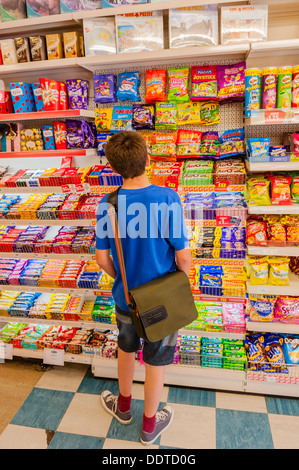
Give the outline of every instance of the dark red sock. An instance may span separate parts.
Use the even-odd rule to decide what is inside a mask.
[[[155,415],[152,417],[146,417],[144,413],[143,415],[143,431],[148,433],[152,433],[154,431],[155,427],[155,419],[156,415]]]
[[[126,412],[130,410],[131,406],[131,395],[127,397],[122,396],[120,392],[119,395],[118,407],[120,412]]]

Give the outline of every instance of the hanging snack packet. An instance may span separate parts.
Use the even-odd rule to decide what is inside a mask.
[[[174,68],[168,69],[168,101],[173,102],[184,102],[189,101],[188,88],[189,67],[185,67],[183,68]]]
[[[205,102],[200,105],[200,108],[201,124],[205,125],[209,125],[216,124],[220,123],[219,110],[219,106],[218,102]]]
[[[221,154],[221,158],[238,155],[238,154],[242,154],[245,152],[244,145],[244,128],[239,128],[225,131],[219,133],[219,139],[221,144],[221,148],[220,152]]]
[[[276,175],[272,175],[268,174],[267,176],[271,182],[271,194],[272,204],[283,205],[287,205],[291,204],[291,192],[290,185],[292,181],[292,177],[290,176]]]
[[[268,262],[270,266],[269,277],[269,285],[275,285],[282,286],[289,285],[289,258],[285,257],[278,257],[269,257]]]
[[[151,103],[167,101],[166,88],[166,69],[160,69],[158,70],[146,70],[145,85],[146,89],[145,96],[145,103]]]
[[[191,69],[191,100],[217,100],[218,98],[217,68],[214,64],[210,66],[193,66]]]
[[[179,126],[184,125],[188,125],[201,124],[201,114],[200,107],[201,107],[200,103],[194,102],[188,101],[190,102],[182,103],[178,103],[177,106],[177,125]]]
[[[141,101],[139,90],[140,84],[140,76],[139,72],[124,72],[119,74],[118,79],[118,87],[116,95],[119,101],[124,101],[128,100],[133,101]]]
[[[138,132],[144,139],[146,143],[148,153],[151,154],[151,149],[153,134],[148,132]]]
[[[220,143],[217,130],[213,132],[203,132],[202,134],[202,138],[200,148],[200,155],[203,157],[218,158],[220,155]]]
[[[97,136],[97,155],[102,157],[105,156],[105,152],[107,143],[110,138],[111,138],[113,134],[111,133],[98,133]]]
[[[217,65],[218,94],[218,97],[221,103],[231,101],[243,101],[245,98],[245,77],[246,61],[230,65]]]
[[[156,129],[176,129],[177,127],[177,104],[175,103],[157,103],[156,106],[156,123],[155,125]]]
[[[175,160],[176,156],[176,151],[177,133],[171,133],[155,132],[152,137],[151,152],[151,157],[158,160],[164,159],[168,160],[172,159]]]
[[[194,158],[200,156],[200,145],[202,133],[201,131],[197,131],[185,130],[179,129],[177,137],[177,157],[184,158]]]
[[[95,121],[96,129],[100,131],[105,131],[110,130],[111,126],[113,109],[112,107],[110,108],[96,108],[95,111]]]
[[[94,83],[94,101],[97,103],[110,103],[117,102],[116,93],[116,83],[117,79],[115,75],[111,74],[105,74],[101,75],[93,75]]]
[[[254,177],[247,180],[248,196],[248,205],[271,205],[271,201],[270,197],[269,192],[270,181],[263,177]]]
[[[111,128],[111,132],[120,132],[124,131],[133,130],[132,128],[133,108],[132,106],[114,106],[113,109]]]
[[[135,130],[146,129],[151,129],[151,130],[155,129],[155,123],[154,106],[152,105],[140,105],[134,104],[133,107],[133,117],[132,126]]]
[[[268,275],[269,277],[268,268],[268,258],[266,257],[259,257],[261,258],[254,259],[250,259],[249,261],[251,269],[250,272],[250,284],[253,285],[266,285],[268,282]]]

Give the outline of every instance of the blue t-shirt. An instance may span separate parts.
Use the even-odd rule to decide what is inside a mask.
[[[118,196],[118,221],[127,279],[128,290],[163,276],[176,269],[175,260],[175,252],[189,247],[188,236],[181,203],[179,195],[173,189],[153,185],[140,189],[120,189]],[[116,249],[109,217],[107,213],[107,201],[108,195],[104,195],[98,207],[96,233],[96,248],[100,250],[110,249],[117,274],[112,290],[112,294],[116,304],[123,310],[129,311],[125,298],[123,286]]]

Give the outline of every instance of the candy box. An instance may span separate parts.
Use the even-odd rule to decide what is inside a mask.
[[[93,10],[100,9],[101,7],[101,0],[80,0],[82,1],[74,0],[60,0],[60,12],[62,13],[66,13],[85,10]]]
[[[14,38],[18,62],[19,63],[29,62],[30,60],[30,56],[29,43],[27,38],[25,37],[17,37],[19,38]]]
[[[48,60],[54,60],[58,59],[63,58],[63,48],[62,35],[60,34],[49,34],[47,35],[46,36],[46,40],[47,52]]]
[[[0,2],[1,20],[2,22],[26,18],[26,1],[24,0],[18,0],[17,2],[13,2],[10,0],[1,0]]]
[[[56,149],[55,142],[53,125],[42,125],[42,131],[44,143],[45,150],[54,150]]]
[[[53,0],[49,1],[45,0],[26,0],[27,16],[28,18],[33,17],[46,16],[51,15],[55,15],[60,13],[60,4],[59,0]]]
[[[108,18],[84,19],[83,22],[84,41],[85,51],[85,56],[89,56],[102,55],[107,54],[116,53],[115,23],[114,17],[106,17]]]
[[[35,82],[37,83],[32,83],[31,85],[33,93],[34,100],[36,111],[45,111],[45,107],[44,106],[42,92],[41,87],[39,82]]]
[[[29,37],[30,49],[32,61],[37,61],[46,60],[47,58],[46,48],[45,37],[43,36],[31,36]]]
[[[16,113],[36,112],[36,110],[34,102],[34,98],[31,86],[29,83],[19,82],[12,82],[14,83],[9,83],[9,87],[11,92],[12,99],[14,111]]]
[[[12,101],[11,92],[6,91],[4,90],[0,90],[0,114],[14,113]]]
[[[81,79],[71,79],[66,81],[67,91],[70,105],[70,109],[88,109],[88,92],[89,82],[85,80]]]
[[[65,58],[81,57],[80,41],[79,38],[79,33],[75,31],[73,32],[67,32],[63,33],[64,54]]]
[[[44,78],[40,78],[39,80],[41,88],[43,102],[45,111],[54,111],[60,109],[60,92],[61,86],[60,82],[50,79]]]
[[[1,51],[3,63],[5,65],[9,65],[18,63],[18,60],[16,50],[15,43],[13,39],[5,39],[0,41]]]
[[[54,136],[55,140],[56,150],[65,149],[67,148],[66,144],[67,132],[66,125],[64,122],[54,121],[53,122]]]

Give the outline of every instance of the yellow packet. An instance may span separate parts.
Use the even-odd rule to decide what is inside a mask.
[[[179,125],[183,125],[200,124],[201,122],[201,116],[200,111],[201,107],[199,102],[193,102],[189,101],[191,102],[182,103],[178,103],[177,108],[177,124]]]
[[[268,261],[270,266],[269,275],[269,285],[278,285],[280,286],[289,285],[289,258],[285,257],[269,257]]]
[[[110,130],[111,126],[112,118],[113,108],[96,108],[95,111],[95,121],[96,129],[99,131],[105,131]]]
[[[266,285],[268,282],[269,273],[268,270],[268,257],[262,257],[262,258],[250,261],[251,268],[250,279],[250,284],[253,285]]]

